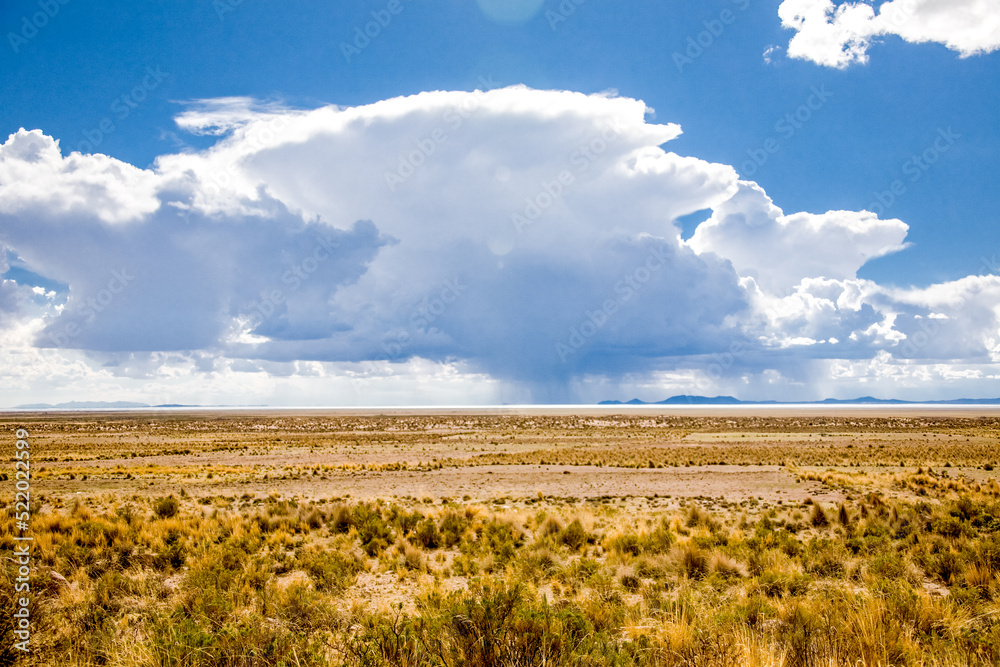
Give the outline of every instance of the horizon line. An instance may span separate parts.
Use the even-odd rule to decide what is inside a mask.
[[[571,404],[491,404],[407,405],[362,405],[358,406],[340,405],[155,405],[119,407],[110,406],[100,407],[0,407],[0,412],[27,413],[52,412],[132,412],[155,411],[159,412],[214,411],[232,410],[237,411],[318,411],[342,411],[365,412],[390,411],[434,411],[439,410],[458,411],[481,410],[571,410],[578,409],[611,411],[620,410],[711,410],[744,409],[764,410],[779,409],[856,409],[875,410],[923,408],[937,410],[968,408],[986,409],[991,408],[1000,409],[1000,400],[990,403],[961,402],[951,403],[934,402],[864,403],[842,402],[835,403],[809,402],[781,403],[777,402],[760,403],[750,402],[719,404],[710,403],[672,404],[653,403],[633,404],[624,403],[610,404],[583,403]]]

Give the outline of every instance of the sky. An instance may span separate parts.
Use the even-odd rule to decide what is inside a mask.
[[[1000,397],[1000,115],[1000,0],[710,0],[692,3],[589,0],[383,0],[278,3],[261,0],[9,0],[0,14],[0,406],[78,401],[291,406],[362,406],[587,403],[688,394],[785,401],[871,396],[912,400]]]

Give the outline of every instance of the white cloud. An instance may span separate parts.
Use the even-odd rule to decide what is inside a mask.
[[[882,347],[903,336],[893,331],[886,315],[875,308],[873,297],[878,287],[869,281],[853,280],[841,281],[819,278],[804,280],[786,295],[764,292],[753,284],[754,319],[746,326],[765,347],[788,347],[796,340],[826,341],[836,347],[839,354],[854,356],[853,348],[863,346],[869,354],[872,347]],[[827,349],[820,354],[829,354]]]
[[[20,216],[26,213],[51,219],[73,216],[96,218],[102,222],[112,224],[134,221],[156,211],[160,204],[155,195],[157,177],[153,174],[103,155],[82,155],[77,152],[63,158],[57,143],[38,130],[28,131],[21,129],[0,146],[0,215]]]
[[[722,319],[742,300],[735,274],[716,260],[700,259],[678,242],[672,219],[726,198],[736,186],[733,169],[667,153],[657,146],[679,135],[678,126],[646,124],[646,106],[635,100],[515,87],[487,92],[423,94],[350,109],[325,108],[289,118],[261,149],[248,149],[257,135],[275,124],[249,124],[206,156],[171,156],[158,161],[164,174],[195,173],[207,196],[196,204],[205,214],[246,210],[261,188],[296,211],[340,226],[358,218],[372,219],[380,231],[399,242],[384,249],[365,275],[331,297],[332,314],[352,326],[341,334],[322,339],[284,340],[274,337],[253,352],[277,359],[418,356],[439,359],[460,356],[501,377],[544,381],[553,376],[560,380],[595,363],[636,363],[644,356],[709,341],[708,326],[722,327]],[[622,311],[582,348],[560,358],[555,347],[609,298],[623,298]],[[629,303],[615,288],[655,251],[667,254],[669,264],[642,290],[623,287],[643,299]],[[225,188],[213,172],[218,164],[234,165]],[[706,328],[697,338],[690,336],[696,321]],[[677,289],[694,281],[697,289]],[[637,355],[621,348],[644,350]]]
[[[689,244],[698,254],[713,253],[731,261],[741,276],[753,277],[759,285],[772,292],[788,292],[806,278],[851,279],[868,260],[902,250],[908,227],[900,220],[881,220],[874,214],[867,212],[833,211],[819,215],[804,213],[784,215],[755,183],[743,182],[735,196],[715,207],[712,216],[698,227]]]
[[[276,103],[264,103],[252,98],[242,97],[226,97],[219,98],[196,100],[189,103],[186,109],[175,118],[175,122],[182,129],[194,135],[212,135],[219,136],[244,127],[250,123],[277,118],[290,111]]]
[[[846,2],[835,5],[831,0],[783,0],[778,11],[783,27],[797,31],[789,44],[788,53],[790,57],[810,60],[818,64],[842,69],[854,63],[865,63],[868,59],[867,51],[873,41],[881,37],[894,35],[913,43],[933,42],[942,44],[964,57],[992,52],[1000,48],[1000,2],[996,0],[895,0],[880,3],[877,9],[871,4],[860,2]]]
[[[955,360],[985,363],[998,362],[996,342],[1000,339],[1000,275],[970,276],[957,281],[935,285],[923,289],[891,290],[886,294],[896,302],[899,313],[894,327],[907,336],[893,352],[897,356],[910,359],[943,361]]]
[[[351,404],[594,400],[615,395],[614,387],[672,391],[682,384],[744,395],[810,385],[832,359],[854,364],[889,354],[887,364],[954,363],[954,382],[975,380],[959,365],[988,363],[998,349],[995,284],[988,278],[922,290],[889,291],[856,276],[865,261],[903,248],[907,226],[866,212],[783,213],[756,184],[740,182],[733,168],[671,153],[662,147],[680,134],[678,126],[652,124],[641,100],[516,87],[484,92],[432,92],[359,107],[291,111],[239,99],[200,104],[180,118],[186,129],[220,136],[208,150],[162,156],[146,171],[101,156],[61,155],[57,143],[37,131],[16,133],[0,150],[0,240],[31,271],[70,288],[53,296],[29,296],[31,285],[3,284],[23,296],[0,323],[0,334],[13,336],[0,354],[0,370],[14,386],[43,384],[62,401],[81,397],[86,386],[104,392],[100,397],[162,402]],[[688,243],[681,242],[675,219],[703,208],[714,212]],[[947,332],[913,350],[923,321]]]

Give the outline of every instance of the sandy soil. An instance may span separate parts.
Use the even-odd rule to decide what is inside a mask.
[[[802,471],[874,469],[890,473],[919,466],[947,466],[953,471],[993,470],[1000,457],[1000,408],[822,408],[704,408],[534,408],[350,411],[313,410],[26,413],[0,415],[0,431],[26,427],[31,433],[34,492],[58,496],[100,493],[158,495],[183,491],[192,496],[261,497],[274,493],[305,498],[404,498],[414,502],[438,502],[446,498],[476,502],[543,497],[558,499],[652,498],[703,498],[732,503],[752,499],[768,504],[798,504],[809,498],[829,503],[843,499],[835,485],[803,479]],[[14,448],[13,437],[0,447]]]
[[[438,501],[444,498],[480,502],[504,498],[552,497],[585,499],[642,497],[685,498],[708,498],[736,502],[750,497],[773,503],[780,500],[797,504],[809,497],[826,502],[840,502],[842,495],[816,482],[797,483],[795,475],[777,466],[701,466],[647,470],[576,466],[519,466],[515,465],[444,469],[421,472],[403,471],[333,471],[325,475],[326,479],[310,477],[263,480],[246,478],[239,480],[212,480],[158,479],[146,482],[123,479],[91,479],[85,483],[90,493],[129,492],[156,495],[183,490],[193,497],[249,495],[259,497],[272,493],[309,499],[336,498],[370,499],[396,497]],[[43,480],[36,483],[37,492],[61,495],[78,493],[84,482],[73,480]]]

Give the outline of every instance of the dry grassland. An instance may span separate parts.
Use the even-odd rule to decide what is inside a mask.
[[[1000,418],[993,416],[836,416],[358,415],[207,413],[107,414],[0,414],[8,442],[0,443],[11,459],[16,427],[31,432],[33,653],[17,665],[350,665],[784,665],[1000,665],[1000,444]],[[6,567],[0,585],[0,665],[13,663],[13,567]],[[0,541],[5,555],[14,549],[13,465],[5,473]]]

